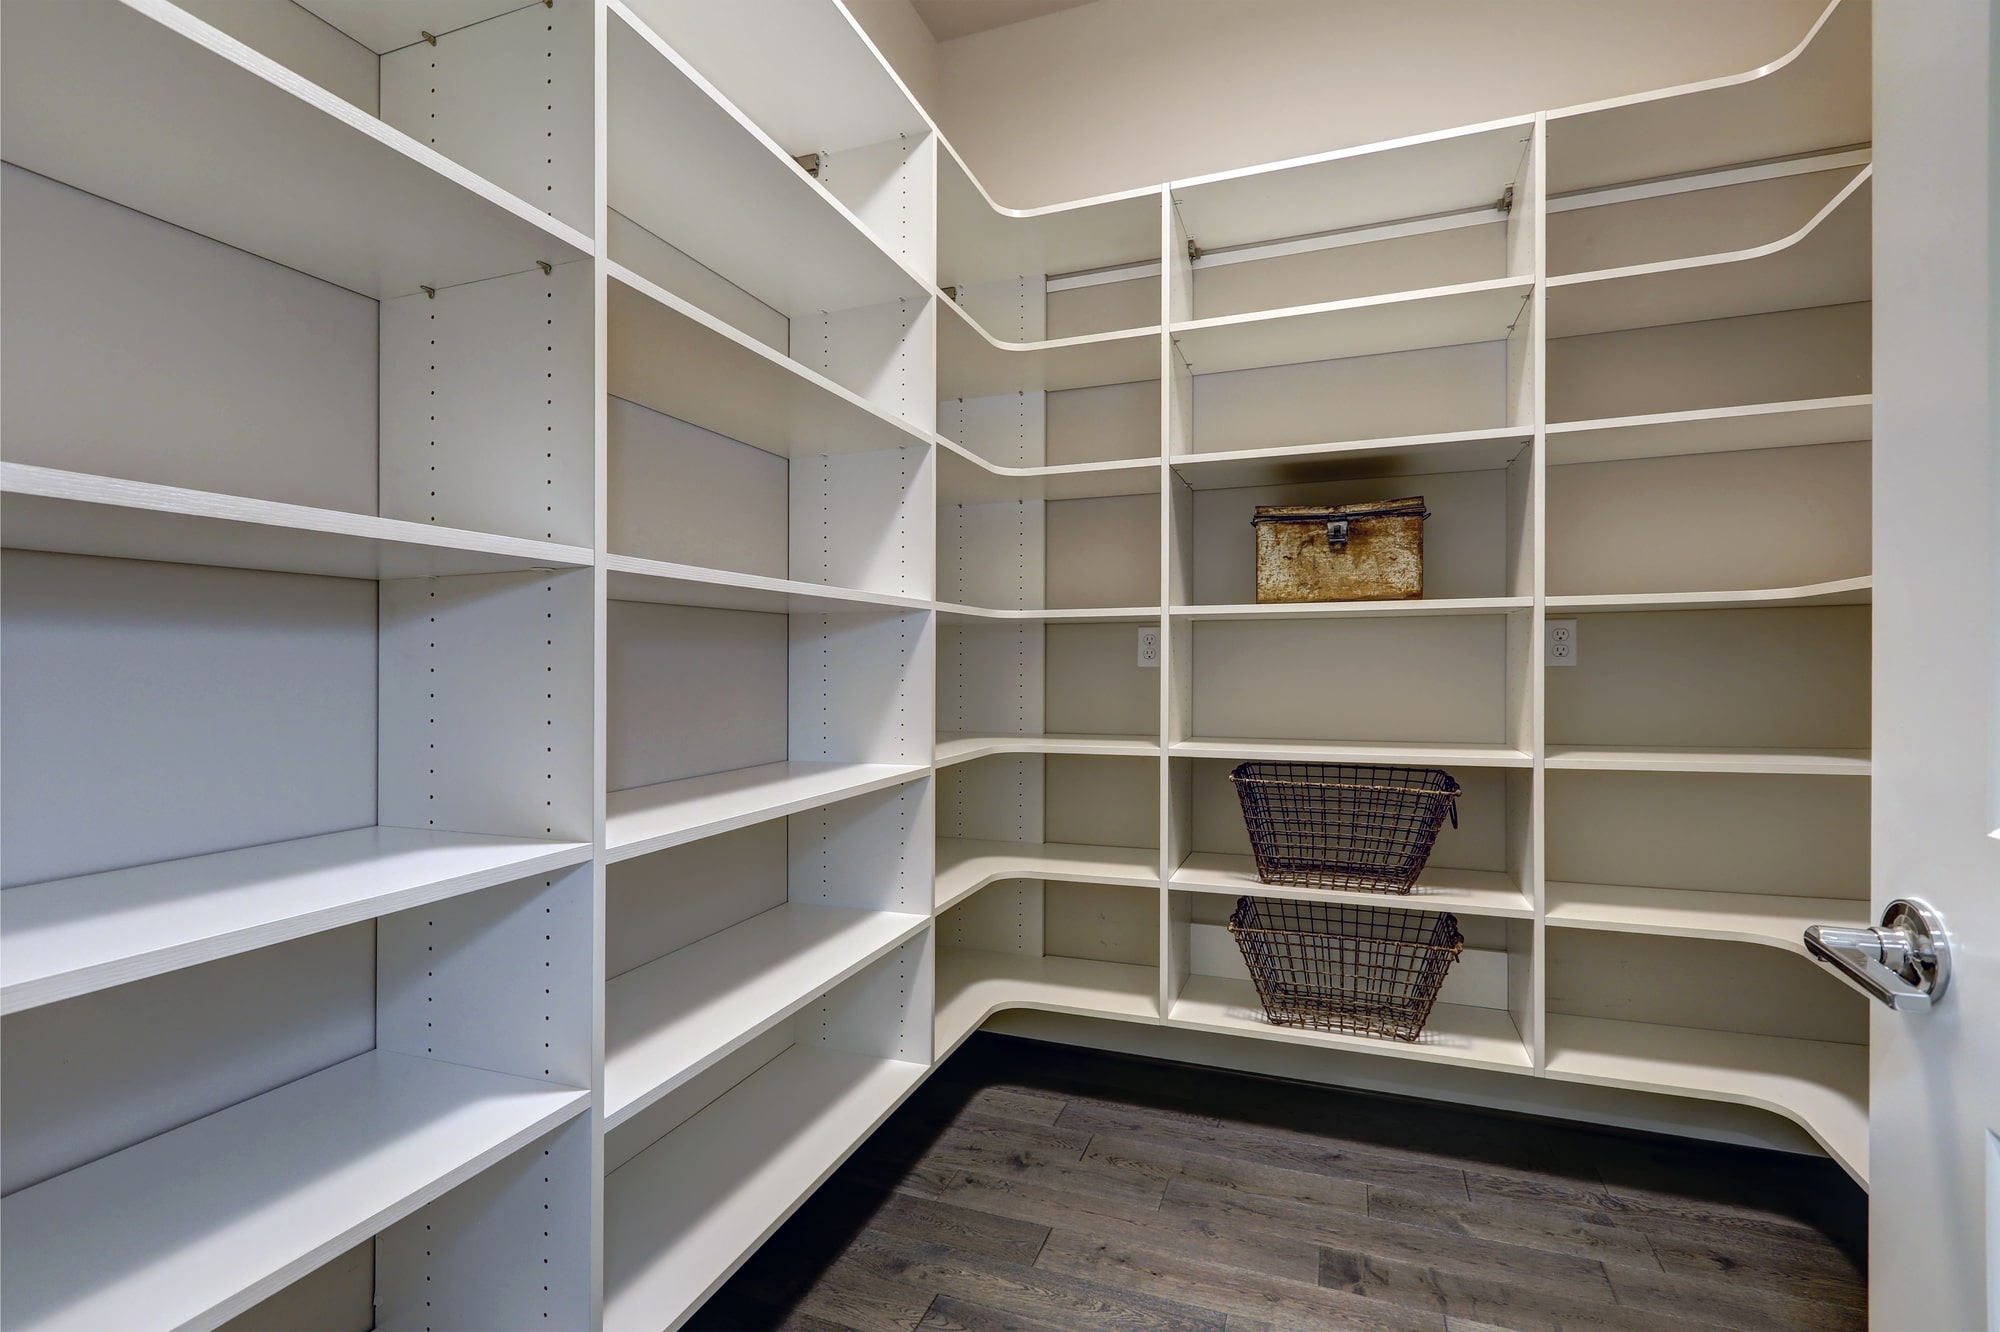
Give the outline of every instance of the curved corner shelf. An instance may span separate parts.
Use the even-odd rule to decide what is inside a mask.
[[[1057,734],[985,734],[940,732],[936,738],[935,765],[941,767],[992,755],[1011,754],[1111,755],[1116,756],[1159,756],[1160,747],[1155,737],[1139,735]]]
[[[1865,167],[1797,232],[1768,244],[1732,252],[1549,278],[1546,299],[1548,337],[1558,338],[1719,319],[1870,300],[1871,292],[1871,167]]]
[[[0,1013],[17,1012],[539,874],[589,862],[589,844],[376,826],[9,888],[0,929]]]
[[[1547,430],[1550,466],[1867,440],[1872,437],[1872,395],[1849,396],[1601,419],[1549,423]]]
[[[1168,880],[1172,889],[1229,895],[1312,901],[1337,901],[1376,906],[1384,905],[1514,919],[1531,919],[1534,914],[1533,904],[1518,882],[1506,873],[1427,866],[1413,890],[1408,895],[1289,887],[1264,883],[1258,876],[1253,857],[1245,854],[1191,853]]]
[[[1158,186],[1115,193],[1063,204],[1018,210],[996,203],[947,141],[939,140],[938,187],[939,283],[951,286],[971,286],[1030,274],[1057,275],[1145,264],[1157,266],[1161,256],[1161,192]]]
[[[1007,1009],[1021,1009],[1158,1024],[1159,971],[1156,967],[1060,957],[1041,957],[941,945],[937,951],[934,1058],[941,1061],[994,1014]]]
[[[936,841],[935,910],[940,913],[991,883],[1011,879],[1031,879],[1150,888],[1160,887],[1158,849],[1054,843],[1034,843],[941,837]]]
[[[1864,1188],[1868,1177],[1868,1048],[1864,1046],[1553,1014],[1546,1016],[1547,1077],[1574,1082],[1683,1095],[1762,1108],[1801,1125]]]
[[[927,928],[930,916],[786,903],[608,980],[605,993],[604,1128],[613,1130],[828,990]]]
[[[1535,287],[1532,278],[1509,278],[1177,323],[1170,332],[1195,373],[1199,375],[1507,339]]]
[[[1169,1010],[1165,1025],[1331,1049],[1354,1050],[1417,1060],[1527,1072],[1532,1069],[1531,1054],[1507,1011],[1437,1002],[1418,1041],[1409,1043],[1383,1038],[1272,1025],[1267,1019],[1253,982],[1199,974],[1190,976]]]
[[[108,1328],[216,1326],[590,1107],[587,1090],[375,1049],[12,1194],[0,1206],[8,1238],[7,1326],[25,1332],[100,1332]]]
[[[1175,473],[1194,490],[1222,489],[1453,472],[1505,469],[1533,442],[1534,432],[1516,426],[1493,429],[1261,449],[1180,454],[1169,459]]]
[[[611,394],[768,452],[788,457],[876,451],[925,445],[928,434],[617,263],[608,264],[608,381]]]
[[[1162,482],[1159,457],[1029,467],[1012,467],[993,464],[955,442],[938,435],[938,502],[952,504],[1040,500],[1053,501],[1135,495],[1158,494]]]
[[[1680,592],[1549,596],[1546,600],[1548,610],[1585,614],[1685,610],[1743,609],[1859,605],[1872,603],[1872,576],[1863,576],[1792,587],[1709,592]]]
[[[1867,777],[1871,768],[1868,750],[1822,749],[1777,750],[1616,746],[1582,746],[1549,744],[1545,758],[1548,769],[1577,770],[1743,773],[1848,776]]]
[[[1546,916],[1549,926],[1751,943],[1780,948],[1804,956],[1803,932],[1808,925],[1819,923],[1864,927],[1870,923],[1867,901],[1575,883],[1551,881],[1545,885]]]
[[[1054,391],[1160,379],[1161,355],[1158,325],[1030,342],[1008,343],[994,339],[956,302],[938,293],[938,396],[942,399],[983,397],[1038,390]]]
[[[607,793],[605,811],[605,861],[619,861],[915,780],[931,771],[927,765],[787,761],[710,774]]]
[[[1552,197],[1613,184],[1687,174],[1709,168],[1790,157],[1867,143],[1872,139],[1869,11],[1864,0],[1832,0],[1804,38],[1781,58],[1750,71],[1658,91],[1570,107],[1549,113],[1547,187]]]
[[[941,602],[936,604],[940,619],[949,624],[1041,623],[1046,624],[1066,623],[1075,624],[1141,623],[1162,619],[1162,609],[1157,607],[1004,610]]]
[[[626,556],[608,555],[603,562],[607,572],[607,599],[785,614],[898,614],[930,610],[932,603],[925,599],[890,593],[880,593]]]
[[[1385,601],[1324,602],[1182,606],[1170,608],[1170,616],[1177,620],[1206,621],[1278,621],[1298,619],[1394,618],[1518,613],[1532,610],[1534,600],[1531,596],[1468,598]]]
[[[1528,751],[1501,744],[1401,743],[1286,741],[1263,739],[1231,739],[1202,737],[1177,742],[1169,747],[1171,757],[1240,760],[1264,759],[1281,761],[1371,763],[1442,766],[1526,768],[1532,765],[1532,756]]]
[[[378,300],[530,270],[539,261],[563,264],[592,254],[590,239],[165,0],[125,0],[121,3],[28,5],[8,16],[4,157],[13,164]]]
[[[590,548],[436,526],[429,524],[0,461],[0,525],[11,548],[84,555],[375,580],[586,567],[594,561]]]
[[[619,0],[609,0],[607,51],[610,206],[787,317],[797,318],[903,300],[920,303],[930,295],[923,280],[908,270],[862,223]]]

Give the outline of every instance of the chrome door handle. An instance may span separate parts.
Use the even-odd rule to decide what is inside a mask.
[[[1810,956],[1843,981],[1896,1011],[1927,1011],[1944,996],[1950,977],[1949,945],[1942,917],[1926,903],[1915,899],[1898,899],[1887,906],[1879,926],[1861,929],[1816,925],[1804,930],[1804,941]]]

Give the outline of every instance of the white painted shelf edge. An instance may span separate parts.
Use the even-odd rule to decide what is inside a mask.
[[[604,1212],[605,1332],[664,1332],[698,1307],[924,1079],[931,1066],[826,1049],[794,1045],[605,1178]]]
[[[938,948],[935,1016],[936,1058],[941,1062],[993,1014],[1013,1008],[1158,1024],[1159,970],[1154,967],[1052,956],[1041,957],[943,945]]]
[[[1267,884],[1259,880],[1252,855],[1198,852],[1189,854],[1168,881],[1172,889],[1308,901],[1334,901],[1418,910],[1448,911],[1472,915],[1526,919],[1534,916],[1534,905],[1518,883],[1509,874],[1428,865],[1409,894],[1300,888]]]
[[[1505,277],[1468,283],[1456,284],[1205,318],[1175,321],[1168,330],[1175,337],[1256,325],[1279,323],[1318,316],[1363,311],[1383,307],[1415,304],[1489,292],[1513,291],[1527,297],[1535,285],[1532,277]]]
[[[1004,610],[938,601],[936,608],[941,617],[948,622],[1085,623],[1124,623],[1154,621],[1162,618],[1162,607]]]
[[[1035,843],[940,837],[936,840],[935,911],[939,913],[991,883],[1012,878],[1158,888],[1158,849],[1057,843]]]
[[[1168,1012],[1168,1025],[1229,1034],[1241,1034],[1298,1044],[1354,1050],[1425,1061],[1489,1067],[1526,1072],[1533,1068],[1530,1054],[1509,1013],[1503,1010],[1438,1002],[1419,1040],[1408,1043],[1382,1038],[1272,1025],[1266,1018],[1254,985],[1250,981],[1196,974],[1190,976]]]
[[[869,591],[621,555],[607,555],[602,562],[610,576],[609,599],[780,613],[892,613],[930,610],[933,603],[926,599],[892,593]]]
[[[589,1107],[588,1091],[377,1049],[12,1194],[0,1204],[7,1236],[6,1326],[13,1332],[99,1332],[111,1328],[215,1326]]]
[[[1868,776],[1870,768],[1868,750],[1812,749],[1784,750],[1607,746],[1548,745],[1544,762],[1549,769],[1620,771],[1715,772],[1743,772],[1802,775]]]
[[[1064,733],[1001,735],[948,732],[939,732],[936,737],[935,762],[939,767],[997,754],[1055,754],[1157,756],[1161,750],[1155,737]]]
[[[1178,620],[1207,621],[1239,621],[1441,616],[1450,615],[1503,614],[1532,610],[1533,597],[1506,597],[1335,602],[1189,605],[1168,608],[1171,617]]]
[[[929,772],[928,765],[786,761],[611,792],[606,797],[605,856],[610,863],[911,781]]]
[[[1455,766],[1529,767],[1533,762],[1530,752],[1507,745],[1485,744],[1330,742],[1200,737],[1176,742],[1168,748],[1172,757],[1315,762],[1373,762],[1414,765]]]
[[[376,826],[11,888],[0,924],[0,1012],[11,1013],[508,882],[589,862],[590,845],[395,827]]]
[[[1692,609],[1752,609],[1762,607],[1853,605],[1868,604],[1872,601],[1873,576],[1863,576],[1792,587],[1722,591],[1615,594],[1553,595],[1546,597],[1547,609],[1584,613],[1635,612]]]
[[[606,989],[604,1126],[612,1130],[812,1000],[902,944],[927,926],[930,916],[786,903],[609,980]]]
[[[1643,1091],[1672,1093],[1753,1106],[1774,1112],[1800,1125],[1865,1188],[1868,1170],[1868,1047],[1826,1042],[1553,1014],[1546,1015],[1547,1077]]]
[[[1804,956],[1803,932],[1808,925],[1820,923],[1861,928],[1870,924],[1868,902],[1859,900],[1655,888],[1551,881],[1545,885],[1546,917],[1549,926],[1750,943],[1776,947]]]
[[[589,548],[17,463],[0,461],[0,517],[9,547],[73,554],[361,578],[394,578],[589,566],[594,558]]]

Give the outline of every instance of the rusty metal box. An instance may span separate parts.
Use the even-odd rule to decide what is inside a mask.
[[[1261,603],[1420,599],[1423,595],[1423,521],[1428,517],[1422,497],[1339,505],[1258,507],[1253,518],[1257,560],[1257,601]]]

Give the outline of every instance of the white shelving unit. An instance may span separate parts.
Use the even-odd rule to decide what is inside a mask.
[[[1798,955],[1803,925],[1866,917],[1870,227],[1866,8],[1836,0],[1795,53],[1748,75],[1025,211],[994,203],[837,0],[222,4],[101,0],[10,9],[5,52],[5,810],[0,998],[10,1050],[1,1329],[282,1326],[335,1309],[360,1326],[676,1328],[974,1029],[1009,1009],[1149,1025],[1337,1068],[1357,1055],[1612,1088],[1751,1106],[1793,1120],[1865,1183],[1867,1041],[1858,1004]],[[1406,909],[1456,913],[1468,946],[1416,1044],[1273,1027],[1225,927],[1239,895],[1327,899],[1258,882],[1227,770],[1257,757],[1443,766],[1466,793]],[[1389,604],[1257,605],[1249,518],[1255,506],[1414,496],[1428,504],[1426,598]],[[1577,666],[1543,665],[1548,618],[1579,622]],[[1748,1012],[1718,1006],[1719,981],[1747,976]]]

